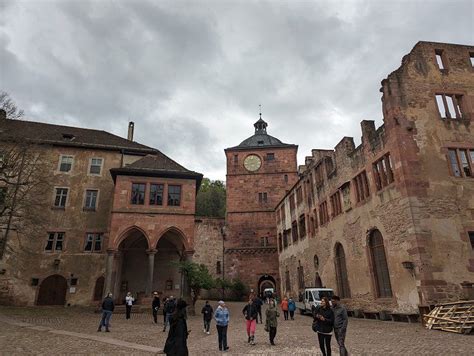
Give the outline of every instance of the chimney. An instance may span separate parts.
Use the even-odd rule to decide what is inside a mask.
[[[134,129],[134,122],[132,121],[129,122],[128,131],[128,135],[127,139],[130,141],[133,141]]]
[[[0,120],[3,120],[7,118],[7,114],[5,110],[4,109],[0,109]]]

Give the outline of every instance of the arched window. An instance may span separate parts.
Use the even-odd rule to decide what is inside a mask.
[[[317,255],[314,255],[313,261],[314,263],[315,270],[318,270],[319,266],[319,259]]]
[[[371,261],[375,285],[376,295],[378,297],[392,297],[392,293],[389,272],[384,247],[383,238],[379,230],[373,230],[369,237],[369,245]]]
[[[340,243],[337,243],[335,247],[335,265],[337,288],[340,298],[350,298],[350,292],[346,264],[345,255],[343,247]]]

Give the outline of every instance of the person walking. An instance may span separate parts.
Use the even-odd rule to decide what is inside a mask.
[[[319,345],[323,356],[331,356],[331,339],[334,322],[334,314],[327,297],[323,297],[321,300],[321,305],[314,309],[313,320],[313,330],[317,332],[318,336]]]
[[[115,307],[114,302],[112,298],[112,293],[108,293],[106,297],[103,301],[102,304],[102,315],[100,323],[97,331],[100,332],[102,331],[102,326],[104,326],[106,332],[110,332],[109,327],[109,322]]]
[[[346,308],[340,303],[340,297],[335,295],[331,297],[332,301],[332,308],[334,315],[334,331],[336,340],[338,344],[341,356],[347,356],[348,352],[345,346],[345,338],[347,329],[348,321],[348,316]]]
[[[284,320],[288,320],[288,305],[289,307],[288,299],[286,297],[282,300],[281,304],[281,308],[284,314]]]
[[[165,319],[164,327],[163,328],[163,332],[167,331],[166,330],[167,325],[169,325],[171,316],[175,312],[176,306],[175,300],[174,299],[171,295],[164,306],[164,312],[166,316]]]
[[[251,345],[255,345],[255,340],[256,322],[258,315],[258,311],[256,305],[253,300],[252,298],[249,298],[248,304],[244,307],[242,311],[244,316],[246,320],[246,329],[248,337],[248,341]]]
[[[265,328],[269,333],[269,337],[270,343],[271,345],[275,345],[274,340],[276,335],[277,329],[277,319],[279,316],[279,314],[274,301],[273,299],[270,299],[268,308],[266,311],[266,323]]]
[[[209,301],[206,301],[204,306],[201,311],[202,315],[203,313],[204,331],[205,333],[210,334],[210,324],[212,319],[213,313],[213,309],[211,305],[210,306]]]
[[[288,307],[289,315],[292,321],[293,319],[294,321],[294,314],[296,309],[296,305],[294,300],[290,297],[288,301]]]
[[[260,321],[260,323],[263,323],[262,312],[262,307],[263,303],[262,299],[258,296],[257,296],[254,301],[255,305],[256,305],[257,311]],[[257,319],[257,324],[258,322],[258,317]]]
[[[126,312],[126,319],[130,319],[131,312],[133,304],[135,300],[132,295],[131,292],[128,292],[125,298]]]
[[[157,324],[157,319],[158,311],[160,307],[161,302],[157,292],[156,291],[153,293],[152,308],[152,312],[154,323]]]
[[[186,310],[187,304],[183,299],[179,299],[176,304],[175,309],[169,319],[170,327],[167,339],[165,345],[164,349],[164,353],[169,356],[188,356],[187,339],[190,332],[187,327],[186,316]]]
[[[166,305],[169,300],[169,297],[165,297],[163,301],[163,325],[167,324],[166,323],[166,313],[165,309]]]
[[[226,351],[229,349],[227,341],[227,331],[229,320],[229,312],[226,306],[224,301],[218,301],[218,306],[215,311],[214,318],[216,322],[216,326],[218,334],[218,342],[220,351]]]

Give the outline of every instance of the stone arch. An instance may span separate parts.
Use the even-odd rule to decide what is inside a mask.
[[[373,228],[368,231],[367,240],[367,244],[369,255],[369,264],[374,286],[375,294],[377,298],[389,298],[393,296],[391,285],[390,276],[386,255],[383,236],[381,232],[376,228]]]
[[[334,252],[335,256],[334,260],[335,264],[335,269],[337,289],[338,293],[341,298],[350,298],[350,292],[345,254],[344,249],[341,243],[337,242],[334,247]]]
[[[126,228],[118,235],[119,237],[115,242],[111,248],[116,249],[118,249],[121,244],[128,238],[132,235],[138,233],[142,234],[145,238],[147,242],[148,248],[149,249],[152,245],[149,237],[147,232],[142,228],[136,225],[133,225]]]
[[[157,246],[161,239],[165,237],[167,235],[172,234],[178,237],[178,241],[183,244],[183,249],[186,251],[190,251],[191,249],[189,245],[188,240],[185,233],[182,230],[175,226],[172,226],[165,229],[158,234],[158,238],[156,243],[155,246]]]
[[[42,281],[39,288],[38,296],[36,305],[64,305],[66,301],[66,294],[68,285],[66,280],[63,276],[58,274],[54,274],[49,276]]]
[[[260,296],[263,296],[263,292],[265,288],[273,288],[275,293],[276,291],[276,284],[277,286],[275,279],[270,275],[265,274],[259,278],[258,285],[258,292]]]

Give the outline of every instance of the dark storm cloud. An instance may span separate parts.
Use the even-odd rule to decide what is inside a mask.
[[[0,10],[7,15],[0,19],[1,89],[8,91],[31,119],[105,129],[125,136],[128,119],[136,122],[136,140],[158,148],[185,166],[215,178],[224,178],[225,170],[224,148],[236,145],[253,133],[252,123],[258,118],[258,105],[263,104],[263,117],[269,122],[269,133],[287,142],[299,144],[300,163],[313,147],[332,148],[344,136],[360,137],[359,121],[370,118],[381,124],[380,81],[399,66],[402,58],[420,40],[473,44],[473,1],[391,1],[289,2],[239,1],[95,1],[17,2],[0,0]]]

